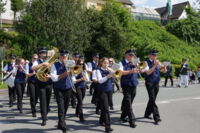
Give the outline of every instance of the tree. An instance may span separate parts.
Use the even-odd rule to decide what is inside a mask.
[[[14,13],[14,21],[16,21],[16,16],[17,12],[18,12],[24,9],[25,5],[25,2],[22,0],[11,0],[11,9]]]
[[[191,8],[186,8],[186,11],[188,16],[187,18],[182,20],[178,20],[168,24],[166,27],[167,31],[168,31],[176,36],[181,39],[185,41],[189,44],[192,45],[196,45],[200,46],[200,16],[200,12],[197,12]]]
[[[84,22],[83,9],[80,0],[34,0],[31,4],[26,10],[26,12],[21,18],[17,26],[17,30],[22,34],[26,44],[23,46],[30,50],[35,49],[41,46],[54,46],[60,48],[64,48],[68,49],[71,53],[76,51],[82,53],[84,49],[88,48],[89,44],[88,38],[89,33],[87,27],[87,26]]]
[[[88,20],[87,20],[91,35],[91,40],[90,44],[91,44],[89,48],[85,50],[86,56],[90,58],[91,58],[92,54],[96,53],[100,53],[100,56],[113,57],[114,57],[119,60],[123,58],[124,51],[130,48],[129,29],[128,31],[130,22],[133,20],[128,10],[122,7],[122,6],[119,2],[111,1],[112,2],[108,2],[104,5],[103,6],[101,11],[97,11],[93,9],[88,9],[86,17],[87,15]]]

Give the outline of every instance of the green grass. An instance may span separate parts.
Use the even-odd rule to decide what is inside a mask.
[[[5,84],[6,83],[1,84],[0,82],[0,89],[5,89],[9,87]]]
[[[6,28],[4,27],[9,28],[14,26],[10,24],[2,24],[2,27],[4,28]]]

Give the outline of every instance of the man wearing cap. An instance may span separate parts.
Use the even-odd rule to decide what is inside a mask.
[[[129,124],[131,128],[135,128],[136,126],[135,122],[136,120],[133,112],[132,105],[134,99],[136,94],[136,88],[138,84],[138,75],[136,67],[133,63],[133,61],[136,57],[135,52],[132,50],[127,50],[125,53],[125,59],[123,60],[119,63],[120,67],[120,69],[123,73],[123,75],[121,78],[121,85],[123,93],[123,98],[121,107],[121,111],[122,111],[120,119],[124,122],[128,121],[126,119],[127,115],[129,119]]]
[[[45,126],[46,124],[47,119],[47,115],[50,110],[49,103],[50,105],[50,99],[52,94],[52,90],[53,84],[51,78],[49,74],[46,74],[46,77],[50,79],[46,82],[39,81],[38,79],[36,80],[37,86],[39,90],[40,107],[41,117],[42,115],[42,121],[41,126]],[[47,56],[47,49],[44,47],[38,49],[39,59],[34,62],[32,66],[32,69],[33,71],[37,71],[40,67],[45,66],[49,68],[50,68],[50,66],[48,62],[45,62],[45,60]]]
[[[28,88],[30,96],[30,102],[32,114],[32,117],[36,117],[36,104],[38,100],[38,90],[36,86],[36,78],[35,76],[36,72],[32,70],[32,68],[33,64],[36,60],[37,62],[38,56],[37,54],[33,54],[32,57],[31,61],[26,65],[26,69],[28,70],[28,75],[27,73],[28,79]]]
[[[15,66],[16,58],[14,54],[11,54],[9,58],[9,63],[7,64],[6,65],[3,70],[3,74],[5,74],[5,75],[12,71],[13,70]],[[16,91],[15,87],[9,87],[8,85],[9,99],[9,106],[12,107],[13,105],[13,103],[16,99]]]
[[[58,125],[58,129],[60,129],[64,132],[63,133],[67,132],[65,120],[65,118],[69,104],[72,91],[72,82],[70,78],[70,72],[65,66],[65,61],[69,60],[68,59],[68,53],[66,50],[62,49],[58,52],[60,53],[59,60],[59,61],[53,64],[51,68],[51,77],[54,83],[54,87],[56,96],[56,99],[58,107],[58,118],[59,120]]]
[[[180,73],[180,78],[178,83],[178,87],[181,87],[183,80],[185,84],[185,88],[189,87],[188,86],[188,79],[189,81],[188,77],[188,73],[189,67],[187,63],[187,60],[186,59],[182,59],[182,61]]]
[[[88,62],[87,64],[88,68],[88,71],[91,75],[93,71],[97,69],[99,60],[99,54],[97,53],[98,54],[94,54],[93,57],[93,61],[92,62]],[[95,89],[95,84],[92,83],[90,87],[90,93],[92,96],[93,92],[94,87]],[[94,101],[91,102],[94,103]]]
[[[148,119],[152,119],[151,116],[152,113],[156,125],[161,121],[159,112],[158,108],[156,104],[156,98],[159,91],[160,73],[160,63],[157,59],[158,50],[151,50],[149,53],[149,59],[145,62],[147,62],[147,66],[144,70],[145,74],[145,83],[147,90],[149,98],[149,99],[144,116],[144,117]]]

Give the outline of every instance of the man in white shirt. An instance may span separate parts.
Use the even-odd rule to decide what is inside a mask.
[[[16,58],[14,54],[11,54],[9,58],[9,63],[7,64],[6,65],[3,70],[3,74],[5,75],[14,70],[15,66]],[[16,91],[15,87],[9,87],[8,85],[9,100],[9,106],[12,107],[13,105],[13,103],[16,99]]]

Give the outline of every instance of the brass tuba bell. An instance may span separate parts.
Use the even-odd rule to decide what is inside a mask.
[[[72,68],[72,73],[77,75],[81,73],[83,71],[81,66],[79,65],[77,65]]]
[[[36,76],[39,81],[46,82],[50,79],[49,78],[45,76],[49,73],[49,68],[45,66],[43,66],[39,68],[36,74]],[[58,58],[59,54],[58,55],[59,50],[58,49],[54,47],[52,51],[55,53],[49,58],[47,62],[51,65],[50,66],[55,62],[59,59]]]

